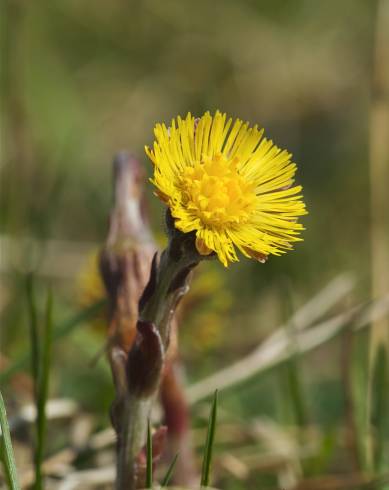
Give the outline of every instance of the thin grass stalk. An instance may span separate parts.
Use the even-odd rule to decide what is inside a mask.
[[[355,356],[354,341],[354,333],[351,327],[344,331],[341,337],[341,375],[344,393],[344,412],[346,432],[346,443],[350,456],[350,461],[353,469],[356,473],[362,469],[362,465],[359,442],[360,436],[360,428],[357,422],[358,414],[357,406],[359,401],[355,396],[353,382],[353,360]]]
[[[165,475],[161,483],[161,487],[167,487],[171,478],[177,461],[179,454],[177,452],[167,470]]]
[[[40,358],[39,336],[37,320],[37,309],[35,295],[34,278],[32,274],[27,276],[26,285],[29,320],[30,343],[31,347],[31,355],[30,359],[31,365],[31,371],[34,382],[34,398],[35,404],[37,404],[38,396],[38,390],[40,374],[39,372]]]
[[[209,419],[206,441],[204,452],[202,468],[201,479],[201,486],[209,486],[211,466],[212,460],[214,441],[216,425],[217,413],[218,396],[218,392],[216,389],[214,396],[212,407]]]
[[[285,400],[285,403],[291,406],[293,421],[298,426],[302,428],[306,426],[308,422],[308,417],[302,382],[302,378],[299,367],[299,361],[300,357],[297,342],[298,331],[293,320],[293,314],[294,309],[292,291],[292,286],[289,281],[285,281],[282,290],[282,297],[284,308],[284,313],[286,329],[286,333],[289,338],[289,348],[290,354],[286,360],[284,368],[282,370],[282,374],[284,378],[287,390],[286,391],[288,400]],[[287,318],[292,318],[288,323]]]
[[[35,458],[35,470],[36,474],[35,485],[35,490],[40,490],[43,488],[42,477],[42,469],[41,469],[44,453],[47,420],[46,417],[46,404],[48,395],[49,377],[51,358],[52,333],[53,327],[52,316],[53,302],[51,289],[49,289],[47,295],[44,328],[42,334],[41,356],[40,363],[40,376],[38,380],[37,419],[36,423],[37,435],[37,444]]]
[[[153,485],[153,452],[152,441],[151,428],[150,419],[148,419],[147,428],[147,433],[146,456],[146,488],[150,488],[151,489]]]
[[[356,438],[356,448],[359,468],[365,472],[367,469],[367,436],[368,432],[366,427],[367,419],[367,408],[366,395],[368,388],[368,375],[366,362],[369,347],[365,337],[361,338],[355,337],[355,353],[352,360],[351,372],[352,396],[355,414]]]

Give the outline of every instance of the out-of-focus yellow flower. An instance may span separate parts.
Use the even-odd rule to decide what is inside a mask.
[[[181,306],[184,318],[182,322],[184,328],[179,332],[183,342],[184,352],[186,348],[203,354],[217,347],[221,344],[226,325],[226,319],[233,305],[234,298],[229,288],[226,280],[227,276],[218,268],[212,266],[214,265],[209,263],[207,268],[195,272],[191,286],[190,294],[184,297]]]
[[[270,254],[279,255],[292,248],[291,243],[302,239],[297,236],[303,228],[296,218],[307,213],[301,194],[302,186],[293,186],[296,164],[291,162],[291,154],[275,146],[272,141],[262,137],[263,131],[256,126],[252,127],[238,119],[232,125],[232,119],[217,111],[213,117],[208,111],[200,118],[195,118],[189,113],[185,119],[173,119],[169,128],[164,124],[156,124],[154,131],[156,140],[152,149],[146,147],[146,152],[154,164],[154,175],[151,181],[157,188],[156,194],[169,206],[176,228],[184,232],[196,232],[196,247],[200,254],[205,255],[215,252],[222,263],[226,266],[237,259],[235,246],[246,256],[262,261]]]
[[[201,353],[203,354],[217,347],[222,343],[225,324],[222,317],[218,313],[214,313],[210,312],[203,312],[196,317],[194,322],[194,329],[190,333],[186,331],[184,332],[190,339],[190,348],[197,353]]]
[[[87,308],[107,297],[104,285],[102,281],[99,269],[99,250],[95,250],[90,252],[87,257],[85,263],[81,269],[77,278],[76,287],[76,292],[78,301],[81,307]],[[102,314],[93,319],[92,324],[95,327],[99,330],[103,331],[107,331],[107,319],[104,311]]]

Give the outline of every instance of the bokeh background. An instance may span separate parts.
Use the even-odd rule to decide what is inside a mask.
[[[34,272],[38,307],[43,311],[47,284],[53,289],[55,328],[64,328],[64,335],[55,342],[50,374],[50,397],[74,402],[77,408],[70,421],[87,420],[89,435],[110,426],[107,413],[114,393],[110,373],[104,358],[93,364],[93,360],[104,344],[104,316],[83,321],[77,316],[101,298],[102,290],[96,270],[96,253],[104,242],[112,197],[111,162],[116,152],[125,148],[137,156],[150,176],[151,168],[142,147],[153,142],[153,124],[187,113],[200,114],[218,109],[264,127],[268,137],[293,153],[309,213],[305,218],[304,241],[286,256],[271,259],[264,265],[245,259],[226,270],[218,263],[202,263],[193,284],[194,307],[188,308],[181,330],[181,354],[188,386],[245,357],[329,283],[334,300],[323,300],[304,326],[311,327],[323,319],[348,312],[354,305],[384,298],[389,268],[383,245],[387,239],[382,211],[386,205],[379,187],[387,176],[388,161],[373,135],[385,133],[385,118],[374,117],[375,109],[384,115],[388,89],[382,82],[388,61],[385,35],[389,30],[387,0],[262,0],[208,0],[74,1],[31,2],[10,0],[1,3],[2,37],[1,279],[0,286],[2,387],[11,420],[18,418],[22,406],[32,402],[29,366],[19,361],[30,351],[25,286],[27,273]],[[362,488],[363,483],[388,473],[388,416],[368,422],[370,385],[381,395],[386,391],[385,367],[373,383],[372,357],[387,326],[368,321],[355,333],[355,321],[346,315],[333,335],[318,341],[316,347],[301,355],[292,348],[287,359],[221,391],[214,469],[214,485],[226,490],[282,488]],[[50,421],[47,456],[73,444],[66,417]],[[194,440],[200,455],[210,398],[204,397],[192,406]],[[28,472],[31,446],[27,423],[14,433],[21,473]],[[146,185],[153,230],[161,246],[164,242],[163,207]],[[103,467],[113,450],[109,448],[77,460],[74,468]],[[293,321],[287,332],[294,338]]]

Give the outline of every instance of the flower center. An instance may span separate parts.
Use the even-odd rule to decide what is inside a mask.
[[[237,169],[238,157],[228,161],[222,154],[218,154],[211,158],[206,157],[200,162],[195,162],[193,167],[187,167],[183,170],[181,185],[184,204],[186,208],[193,211],[201,220],[205,224],[216,226],[222,226],[227,224],[242,223],[246,222],[254,208],[255,200],[254,185],[246,181],[239,173]]]

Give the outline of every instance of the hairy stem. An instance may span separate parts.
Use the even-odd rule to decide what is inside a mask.
[[[147,425],[154,399],[158,393],[162,372],[162,363],[155,369],[151,342],[146,335],[138,330],[138,340],[129,354],[129,361],[127,367],[131,370],[128,374],[129,384],[128,391],[121,404],[120,426],[118,432],[117,490],[135,490],[141,483],[138,474],[137,459],[145,443]],[[197,255],[190,252],[192,248],[185,247],[185,243],[176,243],[173,237],[168,247],[162,254],[158,267],[152,267],[150,281],[145,290],[140,309],[138,324],[152,325],[156,330],[162,343],[162,358],[168,348],[169,344],[171,320],[178,302],[187,289],[187,277],[190,271],[198,262]],[[143,373],[144,368],[148,371],[147,376],[152,372],[155,379],[147,379]],[[141,363],[150,363],[142,368]]]

